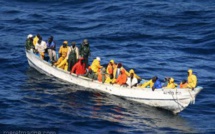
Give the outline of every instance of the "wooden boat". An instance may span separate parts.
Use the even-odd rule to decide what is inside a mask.
[[[99,92],[102,92],[107,93],[127,99],[136,102],[145,104],[150,106],[157,107],[171,111],[175,114],[179,113],[180,112],[186,108],[190,103],[194,103],[197,95],[203,88],[201,87],[197,87],[193,90],[189,89],[183,89],[179,88],[173,89],[164,89],[166,88],[152,90],[151,88],[143,88],[135,87],[133,88],[121,86],[120,85],[103,83],[82,76],[78,76],[75,74],[70,74],[70,73],[59,68],[54,67],[48,62],[44,60],[43,60],[31,51],[26,50],[26,54],[28,61],[29,65],[34,68],[38,71],[44,74],[53,76],[65,81],[69,82],[69,83],[78,85],[83,87],[90,88]]]

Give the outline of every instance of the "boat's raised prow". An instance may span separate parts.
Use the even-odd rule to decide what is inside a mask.
[[[196,95],[203,89],[202,87],[198,87],[193,90],[189,89],[182,89],[178,88],[174,89],[157,89],[153,91],[149,88],[139,88],[137,87],[133,88],[125,87],[114,84],[114,85],[91,80],[91,79],[84,77],[78,77],[74,74],[72,74],[72,75],[65,71],[61,69],[57,68],[51,66],[51,64],[43,60],[42,60],[31,51],[26,51],[26,55],[28,60],[29,65],[34,68],[40,72],[50,76],[51,75],[56,77],[62,80],[78,85],[96,90],[102,92],[108,93],[113,95],[122,97],[126,99],[152,106],[161,108],[172,111],[175,114],[180,112],[184,109],[191,103],[195,102]]]

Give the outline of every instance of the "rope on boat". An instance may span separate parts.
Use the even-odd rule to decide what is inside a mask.
[[[173,100],[178,104],[178,106],[180,108],[180,111],[181,111],[181,107],[184,109],[185,108],[184,106],[180,104],[179,100],[176,93],[176,94],[177,99],[174,98],[173,94],[172,94]],[[176,88],[176,92],[177,92],[177,88]],[[180,107],[180,106],[182,106]],[[177,101],[176,101],[177,100]]]
[[[194,98],[190,92],[190,90],[188,90],[191,97],[192,98],[191,103],[191,104],[195,104],[195,96]]]

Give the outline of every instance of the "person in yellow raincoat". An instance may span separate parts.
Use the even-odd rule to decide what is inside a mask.
[[[38,42],[39,38],[41,38],[40,34],[37,34],[33,39],[33,44],[35,47]]]
[[[94,73],[98,74],[100,68],[101,69],[103,66],[100,65],[100,59],[101,61],[100,57],[96,57],[93,61],[91,65],[91,68]]]
[[[187,84],[187,88],[189,88],[194,89],[197,85],[197,79],[196,75],[194,75],[192,70],[190,68],[188,71]]]
[[[131,88],[135,86],[136,88],[138,81],[137,79],[134,75],[135,73],[133,69],[132,68],[129,72],[129,77],[128,77],[126,82],[127,86],[131,87]]]
[[[174,79],[171,77],[170,79],[169,77],[168,83],[166,87],[163,88],[166,88],[173,89],[177,87],[177,85],[178,84],[174,83]]]
[[[57,66],[59,68],[65,69],[65,64],[63,64],[63,61],[66,59],[68,51],[69,51],[68,42],[69,41],[64,41],[62,46],[60,47],[59,52],[59,57],[60,57],[56,63],[54,63],[54,66]]]

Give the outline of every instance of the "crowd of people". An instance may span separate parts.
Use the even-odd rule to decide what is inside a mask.
[[[182,80],[179,86],[174,82],[174,78],[170,77],[171,78],[165,78],[165,84],[162,84],[157,76],[152,77],[149,81],[144,81],[137,75],[132,68],[128,73],[121,63],[115,63],[113,59],[108,63],[107,67],[103,67],[100,62],[101,62],[101,58],[97,56],[89,67],[88,59],[90,55],[90,46],[88,40],[84,39],[79,49],[76,45],[76,42],[71,42],[70,47],[68,41],[64,41],[60,47],[58,53],[58,59],[57,56],[56,47],[56,43],[53,36],[50,36],[47,41],[44,41],[41,36],[42,35],[37,34],[36,36],[29,34],[26,40],[26,50],[33,50],[34,53],[39,53],[41,59],[45,59],[45,53],[48,53],[49,60],[52,66],[63,69],[72,73],[86,77],[87,77],[93,80],[98,80],[99,82],[113,84],[118,84],[122,86],[136,87],[147,88],[152,88],[152,90],[163,88],[168,88],[173,89],[178,87],[183,88],[189,88],[194,89],[197,85],[197,77],[193,73],[191,69],[188,70],[188,75],[187,80]]]

